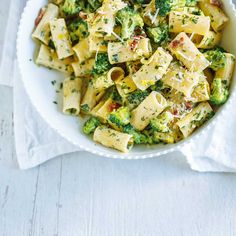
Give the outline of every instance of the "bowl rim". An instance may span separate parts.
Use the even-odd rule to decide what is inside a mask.
[[[29,85],[25,82],[24,77],[22,62],[20,59],[21,55],[21,49],[20,44],[23,32],[23,23],[26,19],[27,13],[30,9],[33,4],[34,0],[28,0],[21,15],[20,21],[17,34],[16,44],[16,48],[17,62],[19,70],[20,78],[22,82],[27,95],[31,103],[34,107],[43,120],[59,135],[72,144],[78,147],[82,151],[86,151],[96,155],[102,156],[115,159],[123,159],[130,160],[152,158],[157,156],[161,156],[175,151],[180,151],[184,147],[193,143],[194,141],[202,136],[214,126],[215,126],[219,119],[221,119],[229,108],[236,96],[236,86],[231,91],[230,97],[227,101],[210,121],[205,123],[199,130],[195,131],[192,135],[185,139],[184,139],[177,143],[168,145],[164,150],[153,149],[151,153],[147,153],[135,154],[131,155],[118,152],[113,154],[114,153],[107,153],[104,146],[104,151],[96,150],[96,146],[92,149],[88,148],[84,145],[73,140],[62,132],[50,122],[44,112],[40,110],[36,103],[32,98],[30,94],[30,89]],[[236,9],[233,0],[225,1],[224,0],[224,4],[229,4],[232,8],[234,16],[236,20]],[[234,75],[234,76],[236,80],[236,75]]]

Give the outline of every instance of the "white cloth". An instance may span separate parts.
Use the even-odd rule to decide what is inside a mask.
[[[39,115],[35,109],[31,104],[26,94],[18,71],[17,65],[15,62],[14,77],[14,101],[14,129],[16,152],[19,165],[20,169],[27,169],[38,165],[48,160],[60,155],[77,151],[79,151],[79,148],[69,143],[63,138],[56,133],[53,129],[51,129]]]
[[[14,117],[15,139],[17,156],[20,168],[25,169],[33,167],[62,154],[78,151],[80,150],[61,137],[46,124],[33,108],[26,95],[19,76],[17,66],[14,66],[15,56],[14,52],[15,44],[12,40],[8,40],[11,32],[12,39],[16,33],[17,23],[19,19],[19,11],[15,9],[22,9],[24,1],[20,0],[14,0],[14,4],[11,4],[6,33],[2,53],[2,59],[0,67],[0,84],[11,86],[12,84],[11,78],[14,77]],[[202,136],[192,144],[186,146],[181,150],[193,170],[204,172],[236,172],[236,145],[234,145],[236,138],[236,113],[231,112],[235,109],[233,108],[234,101],[231,106],[225,114],[225,117],[219,121],[211,131]]]

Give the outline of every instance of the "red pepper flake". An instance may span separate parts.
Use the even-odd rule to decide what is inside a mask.
[[[184,39],[182,36],[179,40],[175,39],[177,40],[172,41],[171,46],[172,48],[176,48],[183,45]]]
[[[178,115],[178,110],[176,108],[173,112],[173,115],[176,116]]]
[[[187,110],[191,110],[193,108],[193,104],[190,102],[185,102],[185,106]]]
[[[219,0],[210,0],[210,4],[216,6],[220,8],[223,8],[223,3]]]
[[[133,41],[130,45],[130,48],[133,52],[134,51],[137,49],[139,41],[139,39],[135,39],[135,37]]]
[[[42,19],[45,13],[46,9],[45,8],[41,8],[37,17],[35,20],[35,26],[37,27],[40,22]]]
[[[118,109],[118,108],[122,106],[118,103],[112,103],[108,105],[108,111],[111,112],[114,110]]]

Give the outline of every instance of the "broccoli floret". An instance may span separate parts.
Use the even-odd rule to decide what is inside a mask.
[[[211,104],[216,105],[220,105],[224,104],[227,100],[229,96],[229,92],[228,88],[226,84],[226,81],[216,78],[215,78],[212,83],[211,87],[212,91],[211,93],[210,100]]]
[[[86,113],[88,113],[90,109],[88,105],[89,104],[85,104],[81,105],[81,110]]]
[[[121,35],[122,39],[128,39],[133,35],[135,30],[137,27],[142,28],[144,25],[143,19],[142,18],[138,12],[133,9],[129,7],[127,7],[118,11],[116,16],[117,22],[117,23],[121,25]]]
[[[145,144],[149,143],[149,141],[148,137],[144,134],[143,134],[139,131],[138,131],[130,124],[129,124],[124,127],[123,128],[123,132],[129,134],[133,136],[134,142],[136,144]]]
[[[139,105],[149,94],[147,91],[143,91],[140,90],[136,91],[132,93],[130,93],[127,97],[127,101],[128,99],[129,104],[136,106],[135,107]]]
[[[100,123],[99,119],[98,119],[95,117],[90,117],[85,123],[83,128],[83,132],[86,134],[90,134],[94,132],[96,128],[100,125]]]
[[[88,0],[90,12],[94,12],[95,11],[100,7],[102,6],[102,0]]]
[[[115,86],[112,88],[112,93],[111,94],[112,100],[120,104],[122,104],[123,100],[121,96]]]
[[[149,28],[148,26],[147,30],[147,34],[153,41],[154,42],[160,44],[161,44],[168,41],[169,35],[169,28],[167,24],[160,24],[158,27],[154,28]]]
[[[155,84],[149,87],[150,90],[153,91],[159,91],[164,89],[165,87],[165,86],[162,80],[158,80]]]
[[[196,6],[198,1],[196,0],[186,0],[186,6],[191,7],[192,7]]]
[[[83,1],[77,0],[65,0],[64,4],[63,4],[61,9],[64,14],[67,15],[73,15],[79,13],[83,7]]]
[[[224,53],[220,48],[216,48],[215,50],[209,50],[204,53],[204,54],[206,58],[211,64],[209,67],[214,70],[216,71],[217,70],[224,67],[226,62],[226,57]]]
[[[154,131],[162,132],[165,133],[170,132],[170,129],[168,125],[173,119],[173,115],[169,112],[165,112],[163,113],[157,117],[151,120],[150,123],[151,129]]]
[[[172,10],[174,10],[185,6],[186,4],[186,0],[156,0],[155,3],[156,9],[160,10],[159,11],[158,13],[159,15],[164,17],[165,16]]]
[[[108,117],[108,121],[113,125],[114,125],[119,128],[121,128],[121,127],[126,125],[129,124],[130,120],[130,112],[128,108],[126,107],[121,107],[115,111],[111,112]]]
[[[73,43],[77,42],[82,39],[88,37],[88,35],[89,35],[87,22],[81,19],[77,19],[73,21],[68,25],[68,28],[71,39]]]
[[[171,10],[171,5],[170,0],[157,0],[155,1],[156,9],[159,9],[159,15],[162,16],[166,16]]]
[[[93,74],[94,74],[98,75],[103,73],[109,70],[112,66],[109,62],[108,55],[107,53],[98,53],[96,59],[93,69]]]
[[[141,4],[149,4],[151,0],[133,0],[134,3]]]
[[[83,0],[65,0],[65,1],[61,8],[62,12],[67,16],[71,16],[75,15],[81,11],[82,9],[82,11],[90,13],[96,11],[102,4],[102,0],[87,0],[89,1]]]

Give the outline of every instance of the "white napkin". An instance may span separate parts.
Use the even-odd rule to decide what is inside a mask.
[[[18,70],[17,64],[15,62],[14,75],[14,115],[14,129],[16,152],[19,165],[20,169],[25,169],[33,167],[38,165],[48,160],[60,155],[77,151],[79,151],[79,148],[71,144],[64,139],[48,126],[45,122],[40,116],[35,109],[31,104],[25,92]]]
[[[10,72],[14,72],[14,115],[16,151],[20,168],[25,169],[36,166],[59,155],[72,152],[79,151],[79,149],[71,144],[61,137],[45,123],[32,106],[25,93],[18,71],[17,66],[13,66],[15,55],[7,52],[14,52],[15,48],[14,43],[7,40],[5,41],[2,58],[1,68],[3,68],[6,76],[6,68],[2,66],[9,62],[7,69],[9,73],[4,79],[0,78],[0,84],[8,85],[12,85]],[[181,150],[193,170],[204,172],[236,172],[236,145],[234,145],[236,138],[236,113],[232,115],[234,101],[226,113],[224,119],[221,119],[210,132],[202,136],[194,143],[186,146]],[[9,29],[11,27],[11,34],[17,28],[15,23],[19,16],[15,15],[14,21],[11,16],[8,21],[13,23],[7,24]],[[22,6],[22,0],[14,0],[14,7],[17,8],[17,2]],[[10,11],[12,17],[13,16],[12,11],[12,5]],[[3,70],[1,70],[1,75],[3,75]],[[177,151],[175,155],[179,155]]]

